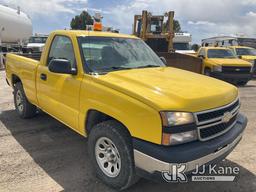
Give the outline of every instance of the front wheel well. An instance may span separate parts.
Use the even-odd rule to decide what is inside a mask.
[[[129,131],[125,125],[123,125],[123,123],[112,117],[108,115],[97,110],[89,110],[87,113],[87,115],[85,125],[85,130],[88,136],[90,132],[94,126],[102,122],[110,120],[113,120],[117,122],[123,126],[121,127],[124,127],[128,133],[130,135],[131,135]]]
[[[21,80],[18,76],[13,74],[12,77],[12,84],[14,87],[16,83],[21,82]]]

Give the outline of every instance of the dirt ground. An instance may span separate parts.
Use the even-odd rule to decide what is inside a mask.
[[[0,73],[0,192],[10,192],[27,192],[70,191],[74,192],[89,191],[113,191],[98,180],[92,171],[91,164],[88,159],[86,138],[85,139],[51,117],[45,114],[40,114],[33,119],[25,120],[20,119],[14,110],[12,91],[7,85],[5,81],[5,74],[2,70]],[[245,87],[239,88],[242,102],[242,106],[241,111],[248,116],[249,122],[242,141],[223,163],[233,167],[237,166],[241,169],[238,179],[234,182],[192,182],[184,184],[159,184],[143,179],[126,191],[173,191],[205,191],[209,192],[214,191],[224,192],[235,191],[256,191],[256,81],[252,81]]]

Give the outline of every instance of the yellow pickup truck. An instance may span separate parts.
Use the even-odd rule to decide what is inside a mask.
[[[256,49],[250,47],[242,46],[230,46],[229,48],[233,50],[236,55],[240,58],[251,63],[252,63],[253,67],[253,75],[256,76]]]
[[[202,47],[198,50],[197,56],[203,59],[204,74],[208,76],[214,77],[234,84],[241,85],[246,85],[248,81],[252,79],[252,72],[253,68],[251,63],[238,58],[231,49],[223,47]]]
[[[67,31],[53,31],[47,40],[44,50],[39,61],[21,55],[7,54],[6,72],[7,82],[14,88],[14,100],[17,113],[23,118],[30,118],[36,115],[39,108],[63,123],[78,133],[88,138],[88,145],[89,155],[98,177],[105,183],[117,189],[125,189],[137,181],[138,175],[153,178],[162,178],[162,171],[169,171],[172,166],[182,163],[186,165],[185,173],[189,173],[199,166],[215,163],[224,158],[231,152],[241,139],[248,119],[239,112],[240,104],[238,91],[235,86],[213,78],[175,68],[166,67],[158,56],[140,39],[133,36],[113,33],[86,31]]]

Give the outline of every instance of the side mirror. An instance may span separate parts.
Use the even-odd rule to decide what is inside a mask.
[[[48,67],[49,71],[53,72],[53,73],[70,74],[75,75],[77,74],[77,70],[76,69],[71,67],[71,65],[70,61],[63,59],[54,59],[52,60],[51,60]]]
[[[161,61],[166,65],[167,65],[167,62],[165,58],[164,57],[160,57]]]
[[[205,59],[205,56],[203,55],[198,55],[199,58],[204,59]]]

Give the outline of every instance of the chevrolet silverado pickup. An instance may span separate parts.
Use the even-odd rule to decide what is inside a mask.
[[[165,66],[160,58],[139,38],[128,35],[112,33],[88,31],[65,31],[53,31],[48,38],[43,52],[40,61],[20,55],[8,54],[7,59],[6,71],[7,81],[14,89],[14,101],[17,113],[23,118],[30,118],[36,115],[39,108],[63,123],[78,133],[88,138],[87,146],[92,164],[98,177],[105,183],[117,189],[125,189],[134,183],[141,176],[152,178],[161,178],[162,171],[169,171],[174,164],[185,164],[187,168],[185,172],[189,173],[199,166],[213,164],[223,159],[231,152],[241,139],[247,123],[247,118],[239,112],[240,102],[237,88],[231,84],[199,74]]]
[[[249,62],[252,63],[253,67],[253,76],[256,77],[256,49],[250,47],[242,46],[229,46],[228,48],[232,49],[234,52],[239,58]]]
[[[203,47],[199,49],[197,56],[203,59],[203,63],[204,73],[205,75],[217,78],[234,84],[241,85],[246,85],[248,81],[252,79],[252,74],[253,68],[251,63],[238,58],[232,50],[228,48],[222,47]]]

